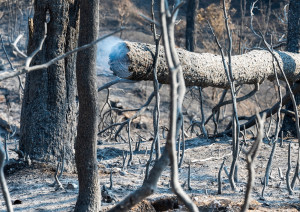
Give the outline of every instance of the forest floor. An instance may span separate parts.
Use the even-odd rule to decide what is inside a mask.
[[[227,137],[208,139],[191,132],[188,128],[192,120],[201,120],[199,97],[198,89],[188,89],[183,108],[185,117],[184,123],[186,134],[186,147],[183,164],[179,170],[179,180],[184,189],[197,205],[201,211],[239,211],[244,199],[248,175],[246,164],[245,153],[241,151],[239,162],[237,190],[232,192],[226,173],[222,171],[222,183],[223,193],[219,196],[217,192],[219,167],[226,158],[225,165],[229,171],[231,160],[231,138]],[[123,167],[123,155],[127,155],[126,164],[129,158],[129,146],[127,137],[126,126],[121,133],[124,139],[117,142],[108,135],[98,136],[98,150],[99,172],[101,187],[106,198],[102,200],[102,208],[104,212],[142,185],[153,135],[152,117],[153,103],[151,103],[142,115],[133,121],[131,128],[131,132],[133,140],[132,147],[134,151],[137,141],[142,140],[139,150],[133,152],[132,163],[128,166]],[[55,168],[35,161],[28,165],[18,159],[18,155],[13,151],[17,144],[17,140],[11,139],[7,141],[9,157],[15,162],[13,166],[7,166],[7,181],[15,211],[73,211],[78,193],[78,182],[76,173],[63,173],[60,179],[64,189],[53,187]],[[297,141],[290,139],[284,140],[282,146],[278,145],[273,160],[272,169],[268,185],[264,192],[264,198],[261,194],[263,187],[262,182],[264,178],[265,170],[272,147],[265,139],[260,148],[255,167],[256,176],[249,210],[256,211],[300,211],[300,182],[297,181],[293,195],[289,195],[286,184],[286,174],[288,159],[288,143],[291,142],[292,176],[296,163],[298,147]],[[131,210],[133,211],[187,211],[183,205],[172,192],[170,186],[170,171],[168,167],[163,173],[158,183],[156,192]],[[112,86],[109,93],[109,102],[125,109],[137,108],[144,104],[153,90],[152,82],[140,82],[132,84],[123,83]],[[20,91],[18,79],[11,79],[0,82],[0,117],[18,128],[20,116],[22,91]],[[274,84],[270,82],[264,82],[257,94],[249,99],[238,104],[239,115],[249,116],[255,114],[256,108],[262,110],[271,107],[277,100]],[[118,8],[111,6],[112,2],[119,5],[119,1],[107,1],[101,10],[102,19],[106,18],[110,21],[104,21],[101,31],[102,35],[119,26],[120,17],[107,8]],[[203,100],[205,118],[209,116],[212,107],[216,105],[222,92],[220,89],[207,88],[203,89]],[[163,85],[160,92],[161,98],[161,113],[160,126],[168,128],[169,94],[169,89],[167,85]],[[132,31],[123,31],[122,39],[151,43],[153,39],[148,26],[148,30]],[[103,63],[98,72],[98,87],[114,79],[110,72],[103,69]],[[224,130],[231,116],[230,106],[221,108],[220,131]],[[112,116],[115,121],[124,121],[134,113],[113,113]],[[0,31],[2,35],[10,30],[6,29],[8,21],[6,16],[0,13],[0,20],[3,27]],[[253,143],[252,134],[249,130],[243,149],[248,150]],[[102,108],[107,96],[107,90],[99,92],[99,101]],[[243,96],[254,88],[247,85],[241,89],[239,96]],[[191,190],[189,190],[187,184],[189,163],[191,168]],[[0,200],[0,211],[7,211],[1,193]],[[0,50],[1,62],[8,66],[4,53]],[[24,20],[19,31],[26,32],[27,20]],[[213,125],[210,121],[207,127],[209,134],[213,132]],[[160,132],[162,147],[165,141],[162,128]],[[137,18],[128,15],[129,19],[128,23],[132,23]],[[22,39],[22,46],[24,51],[26,39]],[[10,55],[11,61],[16,61],[16,56]],[[31,14],[31,9],[27,9],[24,15]],[[175,39],[184,40],[182,34]],[[275,125],[273,121],[271,133],[274,132]],[[0,128],[0,135],[7,132]],[[112,188],[110,188],[110,174],[112,178]],[[20,78],[24,85],[24,76]],[[120,39],[115,38],[112,43]],[[200,38],[206,41],[210,39]],[[208,49],[200,49],[204,52]],[[255,135],[255,129],[251,129]],[[227,99],[231,98],[227,94]]]
[[[201,211],[239,211],[243,202],[247,181],[248,172],[246,168],[245,154],[241,152],[239,160],[237,191],[232,192],[226,173],[222,171],[222,185],[223,191],[222,195],[217,195],[218,174],[221,163],[226,159],[225,165],[229,170],[231,159],[231,138],[227,137],[212,139],[208,139],[196,136],[187,131],[186,138],[186,149],[182,166],[179,170],[179,180],[184,189],[197,205]],[[132,164],[123,166],[123,155],[127,155],[125,165],[129,158],[129,144],[125,141],[116,142],[108,137],[99,137],[98,146],[99,175],[103,191],[106,198],[102,200],[103,211],[109,209],[119,201],[142,185],[152,140],[152,122],[151,115],[153,106],[151,103],[147,110],[131,125],[133,141],[132,148],[135,150],[135,143],[142,139],[139,150],[133,152]],[[54,180],[55,168],[33,161],[30,167],[21,162],[7,169],[7,181],[15,211],[73,211],[78,193],[78,183],[76,174],[64,173],[60,179],[64,189],[58,189],[52,186]],[[261,195],[263,187],[261,183],[265,173],[265,168],[272,148],[265,139],[257,156],[255,169],[256,175],[250,207],[252,211],[300,211],[300,186],[297,182],[293,195],[289,195],[286,186],[285,174],[287,169],[287,162],[288,142],[292,142],[292,166],[294,171],[296,161],[298,144],[295,140],[284,141],[282,147],[278,146],[275,153],[268,187],[265,190],[263,199]],[[173,194],[170,187],[170,171],[168,167],[163,173],[158,183],[156,192],[144,201],[135,207],[132,211],[186,211],[184,206]],[[113,85],[110,90],[110,102],[117,102],[124,108],[135,108],[144,103],[152,91],[151,83],[147,82]],[[161,117],[160,126],[168,126],[168,86],[164,85],[161,91]],[[8,140],[8,146],[10,159],[19,158],[13,150],[15,146],[15,140]],[[189,105],[189,109],[197,111],[198,105],[196,99],[190,103],[184,103]],[[191,167],[191,190],[189,190],[187,184],[189,162]],[[112,80],[112,76],[107,77],[99,76],[99,85]],[[247,150],[252,145],[253,139],[248,138],[243,148]],[[115,114],[117,121],[125,120],[128,115],[120,114]],[[106,91],[101,91],[99,95],[102,105],[106,96]],[[0,211],[5,211],[4,202],[1,198]],[[121,132],[126,141],[126,129]],[[110,173],[112,173],[112,188],[110,188]],[[284,176],[279,176],[278,168],[280,168]],[[208,99],[211,91],[203,94]],[[165,141],[161,133],[161,141],[163,145]],[[4,102],[2,105],[3,111],[6,106]],[[188,125],[189,119],[184,121]],[[188,96],[185,102],[189,102]],[[17,116],[18,112],[13,114]]]

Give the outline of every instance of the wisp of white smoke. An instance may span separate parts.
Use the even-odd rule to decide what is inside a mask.
[[[113,46],[122,41],[119,37],[109,36],[111,37],[109,37],[98,43],[97,48],[97,73],[98,75],[111,76],[113,75],[112,71],[110,71],[110,68],[108,63],[109,61],[109,55],[111,51]]]

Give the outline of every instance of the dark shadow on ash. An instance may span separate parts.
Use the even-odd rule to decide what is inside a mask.
[[[212,139],[200,138],[196,137],[185,141],[185,148],[188,149],[196,147],[204,146],[208,146],[214,143],[224,144],[228,143],[226,144],[230,143],[231,138],[230,137],[226,137],[220,138],[217,140]]]
[[[128,150],[124,150],[113,147],[106,147],[102,149],[97,149],[97,158],[100,160],[109,160],[115,158],[124,156],[123,155],[123,151],[125,155],[127,153],[129,156],[129,152]],[[201,146],[208,146],[214,143],[229,143],[228,139],[231,139],[229,138],[225,138],[221,139],[218,141],[216,141],[212,139],[197,138],[193,138],[185,141],[186,143],[186,149],[188,149]],[[145,154],[146,152],[146,150],[141,150],[137,151],[133,150],[133,154],[135,155],[140,154],[138,155]],[[161,152],[165,151],[164,150],[164,147],[161,147]],[[150,150],[147,150],[148,154]]]
[[[123,155],[123,152],[128,154],[129,152],[127,150],[123,150],[112,147],[106,147],[103,149],[97,149],[97,158],[101,160],[109,160]]]
[[[30,206],[22,207],[20,207],[21,205],[19,207],[15,207],[15,211],[53,211],[53,210],[45,209],[46,207],[51,206],[53,207],[54,205],[58,207],[54,210],[56,211],[58,212],[61,211],[73,211],[73,206],[63,206],[61,205],[68,204],[71,202],[72,202],[75,204],[77,198],[76,197],[68,196],[69,197],[65,197],[65,199],[60,201],[59,200],[55,202],[47,203],[37,203],[33,202]],[[45,199],[49,199],[50,196],[51,198],[50,194],[45,194],[47,195],[41,194]],[[30,198],[23,201],[30,201],[34,200],[35,196],[34,196]]]
[[[151,203],[155,210],[158,211],[166,211],[179,209],[179,205],[177,197],[173,196],[175,197],[170,197],[162,198],[155,200],[152,202]]]
[[[20,160],[10,159],[8,163],[5,165],[4,170],[5,176],[7,177],[17,172],[22,170],[27,167],[28,167],[28,166],[27,162],[23,161],[24,160]]]

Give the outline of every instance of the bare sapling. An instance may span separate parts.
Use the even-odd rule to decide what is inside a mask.
[[[277,142],[275,141],[274,141],[270,155],[267,165],[264,179],[262,183],[263,183],[264,189],[265,189],[266,185],[267,187],[269,182],[269,178],[271,167],[272,161],[275,153],[276,147]]]
[[[191,186],[191,161],[189,161],[188,170],[188,190],[193,190]]]
[[[228,51],[227,49],[228,62],[226,62],[224,52],[210,24],[209,25],[219,49],[220,53],[221,53],[222,61],[226,76],[226,78],[230,86],[231,95],[232,99],[232,107],[233,111],[232,118],[233,125],[232,130],[232,161],[229,174],[229,180],[231,187],[231,189],[235,191],[236,190],[236,186],[234,176],[236,172],[237,174],[237,164],[239,149],[239,145],[240,125],[237,111],[236,90],[236,84],[235,80],[236,80],[233,75],[232,58],[231,53],[232,55],[232,39],[231,32],[229,26],[227,13],[225,5],[225,0],[223,0],[223,9],[226,29],[228,41]]]
[[[171,165],[171,185],[173,190],[190,211],[198,211],[197,207],[185,193],[178,182],[178,167],[175,144],[179,134],[182,122],[182,114],[181,110],[183,98],[185,91],[185,89],[181,66],[176,53],[174,39],[174,26],[178,8],[183,4],[176,0],[176,6],[172,13],[169,11],[168,2],[163,0],[160,1],[161,8],[161,24],[163,35],[164,47],[170,72],[169,78],[171,86],[171,96],[170,126],[167,138],[166,147],[160,158],[155,163],[147,179],[145,179],[142,186],[119,203],[112,209],[109,211],[125,211],[146,197],[150,195],[156,190],[157,182],[162,172],[170,162]]]
[[[155,52],[153,70],[153,84],[155,99],[155,105],[153,111],[153,126],[154,130],[153,141],[151,146],[151,150],[149,156],[146,166],[145,179],[147,179],[149,175],[150,167],[152,160],[154,148],[155,146],[156,160],[158,160],[161,154],[160,147],[159,125],[160,115],[160,97],[159,90],[161,86],[159,84],[157,77],[157,70],[159,59],[158,55],[160,48],[160,44],[161,36],[157,34],[157,30],[155,22],[155,16],[154,11],[155,1],[153,0],[151,2],[151,14],[153,22],[151,24],[151,29],[153,34],[153,38],[155,43]]]
[[[286,175],[286,181],[287,189],[289,193],[289,195],[293,195],[293,191],[291,187],[290,180],[291,164],[291,143],[289,143],[288,150],[288,161]]]
[[[113,180],[112,173],[113,175],[113,171],[111,168],[110,173],[110,184],[109,189],[112,190],[113,186]]]
[[[3,194],[6,206],[8,212],[13,212],[13,208],[12,203],[10,196],[10,195],[6,181],[4,173],[5,159],[5,151],[3,147],[2,142],[0,142],[0,181],[1,185],[2,193]]]
[[[298,141],[298,153],[296,169],[293,180],[297,178],[298,177],[299,179],[299,171],[300,155],[300,133],[299,116],[297,108],[297,104],[295,98],[295,92],[293,93],[290,83],[294,81],[295,80],[289,80],[287,76],[289,74],[285,72],[281,66],[279,57],[275,54],[273,50],[271,45],[266,42],[265,36],[261,33],[263,32],[256,33],[252,25],[252,20],[253,14],[251,10],[251,28],[251,29],[254,34],[261,38],[266,48],[272,56],[275,61],[276,66],[279,70],[279,72],[282,76],[287,86],[287,93],[289,93],[293,108],[294,112],[296,129],[296,133]],[[289,173],[291,168],[290,161],[290,147],[289,145],[288,166],[288,170],[286,176],[288,178]],[[287,181],[287,188],[289,192],[290,196],[293,192],[291,186],[289,182],[289,179],[286,179]],[[296,8],[297,8],[296,4],[292,7],[291,5],[289,13],[291,12],[291,17],[293,16],[292,14],[292,10]],[[256,1],[252,4],[251,9],[252,11],[254,7],[254,6],[257,1]],[[295,30],[289,30],[289,34],[293,34]],[[294,21],[292,17],[290,21],[288,22],[290,22]],[[289,3],[293,4],[296,3],[292,1]],[[289,24],[290,27],[293,27],[293,24]],[[290,41],[294,40],[290,38]],[[295,36],[299,36],[297,35],[295,34]],[[294,86],[297,86],[297,82],[296,85]],[[297,11],[296,14],[298,14]],[[297,20],[297,18],[294,19]],[[294,45],[297,46],[297,44]],[[282,102],[281,100],[280,103]]]
[[[222,171],[225,163],[225,159],[224,159],[220,167],[218,174],[218,192],[216,193],[221,194],[222,194]]]
[[[259,114],[257,114],[258,130],[257,136],[256,139],[251,148],[246,154],[247,162],[247,168],[249,173],[248,176],[248,180],[245,197],[244,203],[242,207],[241,211],[244,212],[248,210],[251,194],[252,189],[255,177],[255,172],[254,167],[255,163],[255,159],[258,153],[262,140],[264,136],[264,124],[266,116],[264,113],[262,117],[261,118]]]
[[[156,48],[155,55],[153,71],[153,84],[155,95],[155,104],[153,112],[153,120],[154,134],[154,138],[153,142],[155,143],[156,157],[157,161],[160,156],[161,152],[160,147],[159,126],[160,114],[160,96],[159,92],[160,86],[158,80],[157,74],[157,70],[159,62],[159,58],[158,56],[160,48],[160,45],[161,35],[157,35],[157,30],[156,25],[152,22],[151,27]],[[151,2],[151,12],[152,20],[155,21],[155,17],[154,10],[155,1],[153,0]]]
[[[179,161],[178,168],[180,168],[184,160],[186,146],[185,145],[185,137],[184,126],[182,123],[181,130],[181,136],[182,142],[181,140],[182,146],[181,155],[180,160],[178,159]],[[178,151],[179,153],[179,149],[178,147]]]
[[[170,77],[170,94],[171,98],[170,119],[170,129],[167,137],[166,146],[170,160],[171,168],[171,186],[173,191],[178,197],[185,205],[190,211],[198,211],[197,207],[187,195],[184,191],[180,185],[178,181],[178,166],[176,154],[176,140],[178,139],[181,126],[183,121],[182,110],[182,103],[184,98],[185,92],[185,84],[181,65],[177,54],[175,45],[174,32],[175,22],[178,11],[178,7],[183,3],[177,0],[176,3],[175,9],[171,12],[168,7],[168,1],[164,1],[162,0],[160,6],[161,21],[163,37],[163,41],[167,63],[169,67]]]

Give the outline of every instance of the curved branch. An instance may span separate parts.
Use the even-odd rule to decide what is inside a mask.
[[[249,98],[255,94],[259,89],[259,85],[257,84],[255,84],[255,88],[247,94],[243,96],[236,99],[236,101],[237,103],[245,100]],[[222,102],[214,107],[212,110],[213,111],[218,111],[221,107],[225,105],[232,104],[232,100],[229,100]]]
[[[119,78],[116,79],[111,81],[105,84],[98,88],[98,92],[99,92],[110,87],[111,86],[118,83],[135,83],[135,81],[125,79]]]
[[[219,100],[221,101],[213,108],[212,109],[212,113],[206,120],[204,124],[206,125],[213,116],[215,111],[216,113],[222,106],[227,105],[232,103],[232,100],[223,101]],[[243,96],[236,99],[236,101],[237,103],[245,100],[253,96],[259,89],[259,84],[255,84],[255,88],[247,94]],[[240,116],[239,119],[240,121]]]
[[[66,53],[55,58],[51,60],[46,63],[40,65],[36,65],[29,67],[29,65],[30,61],[28,59],[31,59],[32,59],[32,57],[28,57],[24,66],[21,66],[17,68],[13,71],[4,70],[1,74],[0,72],[0,81],[24,74],[34,71],[48,68],[49,66],[66,57],[70,55],[71,54],[84,50],[94,45],[108,37],[112,36],[112,35],[117,33],[123,30],[123,28],[121,28],[117,30],[102,37],[88,44],[84,45]],[[44,41],[43,39],[41,43]]]
[[[131,121],[139,116],[145,111],[146,107],[150,104],[153,99],[155,95],[155,92],[152,92],[145,104],[141,106],[135,114],[131,117],[130,118],[123,122],[115,123],[107,127],[99,132],[98,135],[99,135],[112,128],[116,126],[120,126],[115,134],[115,138],[117,137],[120,132],[126,124],[130,124]],[[132,109],[134,110],[125,110],[128,111],[134,111],[137,109]],[[161,85],[160,84],[159,89],[161,88]]]
[[[265,111],[260,112],[260,116],[261,115],[264,113],[266,113],[266,118],[268,118],[272,115],[276,113],[280,107],[280,102],[277,102],[272,108],[264,110]],[[256,115],[250,117],[248,122],[245,123],[241,125],[241,129],[247,129],[255,125],[256,123],[255,118],[256,120]],[[290,100],[291,99],[290,94],[288,91],[287,94],[283,97],[282,102],[282,107],[286,105]],[[299,93],[300,93],[300,84],[295,84],[295,85],[292,89],[293,94],[295,95]],[[216,135],[218,137],[220,137],[226,135],[230,135],[230,134],[232,130],[230,128],[229,130],[225,130],[225,131]]]

